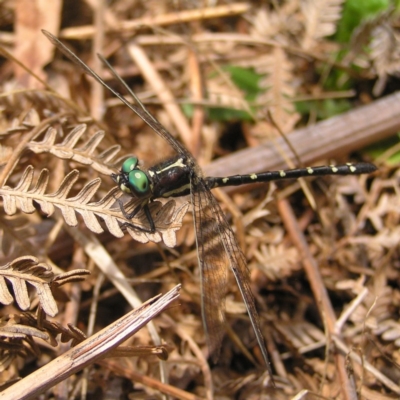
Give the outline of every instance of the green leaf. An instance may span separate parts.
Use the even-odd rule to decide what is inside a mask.
[[[323,100],[310,101],[298,102],[296,104],[296,110],[302,115],[316,115],[316,120],[324,120],[331,117],[342,113],[349,110],[351,108],[351,104],[349,100],[345,99],[327,99]]]
[[[368,154],[371,159],[376,159],[388,150],[394,146],[398,145],[400,138],[400,133],[397,133],[397,135],[392,136],[384,140],[380,140],[380,141],[363,149],[363,153]],[[400,161],[400,152],[397,152],[384,161],[390,165],[397,165]]]
[[[351,37],[353,31],[361,22],[361,21],[387,9],[390,5],[394,4],[389,0],[347,0],[344,5],[342,17],[335,36],[337,41],[341,43],[348,43]],[[399,3],[398,0],[395,2]]]

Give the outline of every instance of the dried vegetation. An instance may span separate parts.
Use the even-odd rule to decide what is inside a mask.
[[[343,0],[291,0],[280,2],[208,2],[115,0],[107,7],[99,1],[55,1],[49,2],[12,0],[0,2],[0,41],[2,48],[0,112],[0,240],[0,301],[3,305],[0,329],[0,369],[5,398],[13,398],[6,388],[12,384],[32,398],[45,390],[71,399],[86,391],[91,399],[108,392],[108,398],[161,398],[161,392],[180,399],[288,399],[293,398],[388,399],[400,396],[399,252],[400,170],[386,160],[399,149],[390,149],[379,157],[380,172],[373,176],[330,178],[318,181],[253,187],[231,194],[233,201],[222,192],[215,193],[231,219],[251,269],[252,282],[275,375],[276,389],[270,386],[239,292],[233,283],[227,290],[227,331],[218,365],[209,364],[200,314],[200,287],[193,226],[187,199],[156,201],[150,205],[157,232],[149,234],[146,216],[140,212],[132,222],[139,229],[123,229],[125,219],[116,200],[122,198],[128,212],[138,203],[123,196],[109,177],[129,154],[135,154],[148,166],[171,155],[171,148],[128,110],[58,54],[39,31],[45,29],[64,39],[87,64],[100,71],[91,49],[103,54],[148,106],[153,114],[190,149],[203,166],[241,147],[275,146],[280,132],[288,135],[304,122],[311,123],[325,115],[319,105],[343,98],[351,107],[374,101],[372,97],[393,91],[400,68],[398,14],[391,8],[357,24],[350,42],[341,45],[327,38],[336,33],[343,15]],[[112,322],[143,302],[182,283],[181,298],[121,346],[101,339],[103,359],[92,357],[84,339],[105,327],[111,332]],[[31,373],[51,360],[70,361],[69,346],[80,343],[79,352],[87,356],[86,370],[47,371],[48,383]],[[347,81],[346,90],[333,89],[327,83],[334,74]],[[336,151],[335,162],[347,162],[351,156],[346,149]],[[29,71],[22,68],[5,55],[8,49]],[[252,172],[252,159],[243,173]],[[99,74],[109,80],[107,70]],[[365,152],[353,156],[368,158]]]

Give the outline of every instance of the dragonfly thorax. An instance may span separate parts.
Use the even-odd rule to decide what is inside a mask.
[[[190,193],[190,177],[193,170],[188,166],[186,158],[181,155],[179,155],[158,164],[148,169],[148,175],[151,179],[151,183],[153,198],[158,198],[162,197],[166,198],[171,197],[177,197],[187,195]]]

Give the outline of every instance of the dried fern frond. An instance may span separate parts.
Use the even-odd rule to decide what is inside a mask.
[[[398,75],[400,72],[400,32],[388,24],[377,26],[373,31],[373,38],[371,42],[371,54],[370,56],[373,62],[373,65],[378,75],[378,80],[375,85],[373,93],[377,96],[377,95],[381,94],[384,88],[388,75]]]
[[[35,257],[25,256],[17,259],[0,267],[0,302],[4,304],[11,304],[14,299],[7,286],[6,281],[10,282],[13,288],[15,299],[19,307],[23,310],[27,310],[30,306],[30,300],[27,285],[28,283],[36,289],[41,306],[47,315],[55,316],[59,310],[51,292],[50,285],[54,277],[54,275],[50,267],[38,261]]]
[[[272,53],[261,57],[257,60],[256,71],[264,76],[260,81],[259,86],[264,89],[263,94],[258,96],[257,101],[267,107],[274,119],[275,124],[277,124],[283,132],[287,133],[293,129],[298,118],[293,101],[291,99],[295,96],[295,91],[292,83],[294,79],[292,72],[293,67],[290,61],[287,57],[283,49],[277,47],[272,50]],[[262,137],[266,138],[270,135],[276,133],[276,128],[272,125],[268,125],[262,122],[261,128],[256,130],[262,132]]]
[[[19,318],[8,318],[6,317],[1,319],[0,326],[0,337],[4,338],[21,339],[25,339],[29,336],[38,338],[46,341],[49,339],[49,335],[44,331],[34,327],[20,323]],[[6,348],[10,349],[10,344],[4,341],[0,341],[0,348],[4,349]]]
[[[264,8],[260,8],[249,19],[252,25],[250,31],[251,36],[265,38],[271,38],[278,34],[282,33],[283,21],[281,15],[275,12],[268,11]]]
[[[128,231],[133,238],[143,243],[150,241],[159,242],[162,238],[166,245],[172,247],[176,242],[175,232],[181,227],[181,221],[188,208],[188,203],[176,208],[174,199],[163,205],[160,201],[151,202],[150,209],[157,232],[151,233],[145,212],[141,210],[133,219],[127,220],[123,215],[118,205],[114,205],[116,200],[123,195],[117,186],[111,189],[103,198],[96,202],[90,202],[102,183],[100,178],[95,179],[86,184],[75,197],[68,197],[69,192],[71,191],[79,177],[79,172],[75,170],[71,171],[64,179],[56,192],[51,194],[45,194],[49,179],[49,172],[46,168],[42,170],[36,183],[32,189],[34,170],[32,166],[27,166],[17,186],[13,188],[5,186],[0,189],[0,195],[3,199],[3,206],[7,215],[14,215],[18,209],[26,213],[32,213],[36,211],[33,201],[37,202],[44,213],[51,217],[56,208],[60,209],[66,223],[70,226],[78,226],[77,213],[81,215],[85,224],[92,232],[101,234],[104,230],[97,217],[102,219],[110,233],[117,237],[122,237],[124,234],[119,224],[129,224]],[[132,198],[127,207],[135,207],[139,204],[140,200]]]
[[[88,166],[101,173],[106,175],[110,175],[115,172],[115,167],[121,164],[123,159],[127,157],[126,155],[119,158],[115,159],[121,148],[118,144],[110,147],[98,155],[95,152],[99,144],[105,136],[104,131],[97,131],[95,134],[79,147],[75,147],[77,143],[86,131],[88,127],[84,124],[80,124],[75,127],[65,138],[61,143],[56,143],[57,132],[54,128],[50,127],[40,142],[32,141],[28,143],[27,147],[35,153],[50,153],[61,159],[72,160]]]
[[[83,281],[87,275],[90,275],[90,271],[83,269],[77,269],[58,275],[54,278],[52,282],[52,286],[56,286],[59,287],[68,283],[74,283]]]
[[[391,311],[393,296],[393,289],[388,286],[384,286],[378,290],[379,295],[374,294],[373,292],[369,291],[367,296],[363,300],[361,304],[354,310],[349,319],[358,326],[365,326],[373,330],[382,333],[378,330],[382,322],[391,318]]]
[[[264,8],[257,9],[248,19],[251,24],[250,35],[259,38],[273,39],[280,43],[289,45],[291,41],[291,37],[298,37],[301,31],[301,24],[299,18],[298,19],[299,7],[298,2],[290,1],[292,2],[281,2],[278,7],[274,6],[274,10],[268,10]]]
[[[207,84],[207,88],[209,101],[219,107],[224,107],[233,109],[238,110],[245,110],[245,101],[243,93],[225,76],[217,75],[217,76],[208,80]]]
[[[363,21],[353,32],[351,40],[351,52],[348,57],[348,62],[354,60],[355,63],[364,67],[365,69],[370,68],[371,72],[378,75],[378,79],[374,86],[373,93],[376,96],[380,95],[384,88],[389,75],[399,76],[400,70],[400,33],[398,27],[398,17],[394,9],[390,8],[389,9]]]
[[[295,271],[299,270],[301,267],[299,263],[299,257],[296,248],[292,247],[288,249],[284,244],[275,246],[270,244],[269,246],[262,244],[259,249],[254,251],[254,256],[257,261],[257,268],[261,270],[269,279],[274,280],[281,279],[290,275]]]
[[[48,342],[50,338],[48,334],[39,328],[26,325],[19,320],[18,316],[3,316],[0,321],[0,371],[3,371],[9,367],[16,357],[26,358],[28,355],[36,357],[40,357],[40,351],[34,339],[41,339]]]
[[[68,323],[68,328],[66,328],[56,321],[50,321],[46,319],[46,315],[42,315],[41,319],[30,313],[23,313],[16,317],[19,324],[21,324],[32,327],[40,329],[46,333],[49,337],[48,341],[52,346],[56,346],[60,343],[65,343],[71,340],[73,345],[82,341],[86,339],[86,335],[82,331]],[[60,336],[60,340],[56,339]]]
[[[43,113],[54,112],[58,113],[63,110],[65,111],[69,111],[73,114],[84,116],[84,114],[80,108],[73,102],[55,93],[36,89],[25,89],[21,90],[17,90],[0,93],[0,104],[8,110],[12,110],[14,115],[19,115],[23,112],[33,108],[38,112]]]
[[[38,318],[29,313],[2,317],[0,321],[0,372],[9,367],[11,363],[17,356],[25,358],[30,354],[35,357],[39,357],[41,352],[36,343],[36,339],[40,339],[55,347],[61,343],[65,343],[72,340],[72,346],[85,340],[86,336],[77,328],[69,325],[68,328],[64,328],[60,323],[48,321],[44,318]]]
[[[292,322],[289,324],[279,323],[275,325],[276,328],[279,332],[285,339],[289,343],[291,347],[295,348],[299,353],[303,354],[321,347],[325,345],[326,341],[326,337],[323,331],[306,321],[294,323]]]
[[[367,49],[373,35],[373,31],[380,26],[387,23],[388,19],[390,15],[391,11],[387,11],[378,14],[371,18],[366,19],[359,24],[354,30],[350,42],[350,49],[351,51],[349,55],[350,59],[352,59],[365,53]]]
[[[341,19],[342,7],[345,0],[305,0],[301,2],[301,7],[304,19],[304,25],[305,31],[302,43],[302,48],[307,50],[313,46],[316,40],[332,35],[336,32],[337,22]]]

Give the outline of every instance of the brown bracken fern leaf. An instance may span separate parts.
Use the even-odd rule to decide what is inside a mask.
[[[13,298],[7,286],[6,280],[12,285],[16,302],[22,310],[27,310],[30,306],[30,300],[27,285],[28,283],[36,289],[41,306],[47,315],[55,316],[58,311],[57,305],[50,290],[50,285],[54,277],[52,270],[49,266],[39,262],[35,257],[27,256],[16,258],[13,262],[0,266],[0,302],[4,304],[12,304]]]
[[[277,280],[292,275],[294,271],[296,271],[300,269],[298,252],[294,247],[288,248],[283,245],[272,245],[261,244],[259,248],[254,251],[254,256],[257,261],[257,267],[264,272],[265,275],[271,280]]]
[[[61,143],[55,143],[57,136],[57,131],[50,126],[41,142],[31,141],[28,145],[29,149],[36,153],[49,153],[54,155],[59,158],[63,159],[72,160],[88,166],[103,174],[110,175],[115,172],[115,165],[121,165],[122,161],[126,156],[115,159],[116,156],[121,149],[121,145],[115,145],[108,148],[108,149],[97,155],[95,151],[97,147],[105,135],[104,131],[98,131],[83,144],[79,148],[75,146],[87,130],[86,124],[80,124],[75,127],[65,138]]]
[[[45,110],[58,113],[62,110],[70,112],[79,115],[83,115],[82,111],[71,101],[62,97],[56,93],[35,89],[24,89],[20,90],[15,90],[11,92],[5,92],[0,94],[0,105],[1,105],[8,110],[13,110],[13,113],[18,114],[25,111],[34,105],[35,110],[41,111]]]
[[[307,0],[301,2],[304,19],[305,32],[302,43],[302,49],[309,49],[313,46],[315,41],[324,37],[330,36],[335,33],[337,23],[341,17],[342,7],[344,0]]]
[[[39,318],[30,313],[23,313],[18,315],[5,316],[0,319],[0,372],[8,368],[12,361],[18,356],[25,358],[30,354],[36,357],[40,357],[40,351],[39,347],[36,343],[36,339],[41,339],[53,347],[57,346],[60,342],[64,343],[72,340],[72,347],[86,338],[86,337],[79,329],[69,324],[67,329],[55,321],[48,321],[45,317]]]
[[[355,57],[355,62],[361,65],[365,64],[365,60],[371,64],[372,74],[377,74],[378,78],[372,93],[376,96],[380,95],[384,88],[389,75],[399,76],[400,70],[400,33],[398,27],[398,16],[395,10],[389,9],[375,16],[364,21],[354,30],[351,41],[351,52],[349,56],[349,60]]]
[[[267,105],[273,117],[275,122],[285,134],[293,129],[298,118],[292,98],[294,97],[295,91],[292,85],[293,78],[292,71],[292,66],[283,49],[276,47],[271,53],[260,58],[259,63],[256,67],[257,72],[264,75],[259,84],[261,88],[265,89],[262,95],[258,96],[258,102]],[[268,130],[276,131],[274,127],[267,127],[263,125],[263,136],[267,138],[270,133]]]
[[[385,24],[374,29],[373,34],[373,39],[371,43],[371,57],[378,76],[378,80],[374,88],[374,94],[379,95],[384,88],[388,75],[398,75],[400,72],[400,33],[398,29],[394,29],[390,24]]]
[[[17,186],[13,188],[5,186],[0,189],[0,195],[3,199],[3,206],[7,215],[14,215],[18,209],[26,213],[33,213],[36,209],[33,202],[38,203],[42,211],[49,216],[53,214],[56,208],[60,209],[66,223],[70,226],[77,226],[78,222],[76,212],[81,215],[86,226],[95,233],[102,233],[104,230],[97,217],[102,219],[110,233],[117,237],[122,237],[124,234],[120,224],[129,224],[128,230],[132,237],[144,243],[150,241],[159,242],[162,238],[166,245],[172,247],[176,243],[175,233],[181,226],[182,219],[188,208],[187,203],[175,209],[175,201],[171,200],[164,205],[160,202],[153,202],[150,207],[156,229],[155,233],[149,232],[149,224],[145,213],[141,210],[132,220],[127,220],[123,215],[118,205],[115,206],[115,202],[123,193],[115,186],[100,200],[96,202],[90,202],[101,184],[101,178],[95,179],[86,184],[75,197],[67,197],[79,177],[79,172],[75,170],[71,171],[64,179],[56,192],[51,194],[45,194],[49,178],[49,172],[46,168],[42,170],[35,186],[31,188],[33,182],[34,170],[32,166],[27,166]],[[138,199],[133,199],[129,204],[138,206]]]
[[[37,357],[40,355],[39,349],[35,342],[34,338],[50,342],[51,339],[48,333],[37,327],[30,326],[23,323],[17,314],[11,316],[3,316],[0,320],[0,370],[1,372],[8,368],[13,360],[18,356],[25,358],[29,355]]]
[[[288,343],[300,353],[304,354],[305,353],[319,348],[325,345],[326,341],[326,337],[323,331],[322,331],[316,326],[306,321],[302,321],[296,322],[291,321],[290,323],[279,323],[275,326],[277,330]]]
[[[72,340],[72,346],[80,342],[86,338],[85,334],[75,327],[69,323],[67,328],[56,321],[49,321],[44,315],[41,319],[36,317],[30,313],[22,313],[16,317],[16,321],[20,324],[29,327],[35,328],[39,328],[44,331],[47,335],[48,339],[46,339],[52,346],[56,346],[60,343],[58,342],[65,343]]]

